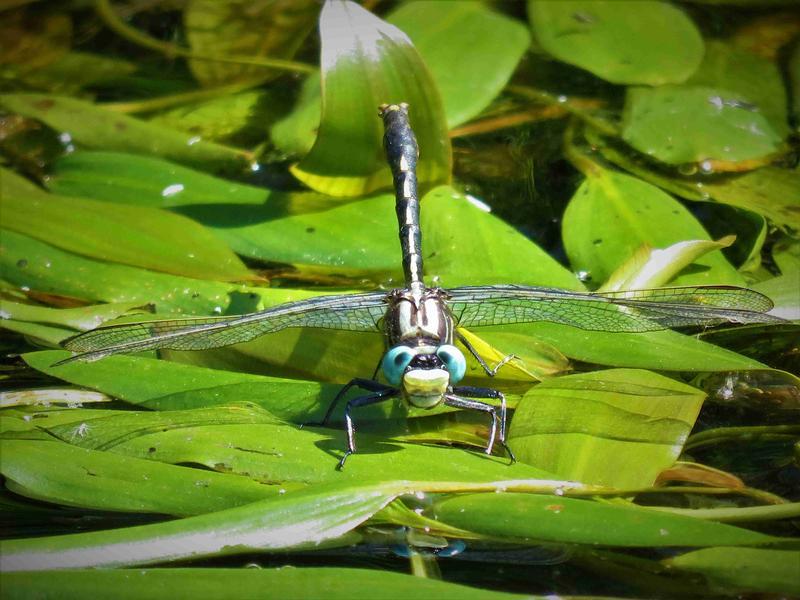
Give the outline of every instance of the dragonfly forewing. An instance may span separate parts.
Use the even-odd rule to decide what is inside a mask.
[[[248,341],[265,334],[291,327],[306,327],[358,331],[378,331],[379,323],[386,311],[386,292],[325,296],[284,304],[255,313],[227,317],[209,317],[151,321],[107,326],[74,336],[63,343],[64,348],[79,354],[56,364],[62,364],[76,360],[91,361],[115,354],[165,348],[180,350],[198,350],[221,347]]]
[[[543,321],[554,322],[588,330],[615,332],[645,332],[692,325],[711,325],[725,322],[748,323],[768,323],[782,320],[764,313],[772,308],[772,302],[763,295],[751,290],[726,286],[698,286],[597,293],[575,292],[559,289],[506,285],[461,287],[448,290],[450,310],[459,326],[472,327]]]

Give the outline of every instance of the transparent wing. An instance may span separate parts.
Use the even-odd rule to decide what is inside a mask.
[[[730,286],[698,286],[595,293],[581,293],[557,289],[508,285],[453,288],[448,290],[450,310],[460,326],[469,327],[541,321],[555,322],[589,330],[616,332],[644,332],[691,325],[711,325],[724,322],[747,323],[778,322],[782,319],[765,314],[774,305],[767,297],[751,290]]]
[[[386,310],[386,292],[318,297],[280,305],[260,312],[237,316],[177,319],[129,323],[103,327],[74,336],[64,341],[63,347],[79,354],[56,364],[63,364],[77,360],[92,361],[114,354],[162,348],[185,350],[196,350],[220,347],[247,341],[262,335],[290,327],[307,327],[359,331],[375,331]]]

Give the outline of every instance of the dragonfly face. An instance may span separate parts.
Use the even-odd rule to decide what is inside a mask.
[[[459,349],[449,344],[434,346],[423,345],[414,347],[400,344],[390,349],[383,358],[382,365],[383,372],[388,382],[401,388],[404,399],[413,406],[421,408],[431,408],[441,403],[446,393],[463,378],[466,368],[465,358]]]

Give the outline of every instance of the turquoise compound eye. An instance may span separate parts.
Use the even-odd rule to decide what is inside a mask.
[[[452,345],[442,345],[437,349],[436,354],[444,363],[446,369],[450,375],[450,383],[456,383],[464,377],[466,370],[466,362],[463,354],[459,349]]]
[[[413,358],[415,354],[409,347],[400,345],[392,348],[385,354],[382,363],[382,369],[387,381],[391,384],[396,386],[400,384],[403,374]]]

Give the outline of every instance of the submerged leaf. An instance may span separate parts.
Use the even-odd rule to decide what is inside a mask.
[[[623,138],[639,151],[667,164],[697,163],[708,160],[734,162],[765,158],[779,149],[782,138],[763,115],[751,108],[743,94],[723,88],[687,85],[683,86],[664,86],[657,88],[630,88],[627,95],[623,126]]]
[[[657,85],[682,82],[694,72],[703,57],[703,40],[693,22],[678,8],[666,2],[643,0],[631,3],[602,0],[560,0],[556,2],[545,0],[528,0],[528,11],[533,29],[539,42],[545,50],[560,60],[583,68],[612,83]]]
[[[759,592],[775,594],[800,595],[800,580],[797,575],[800,570],[800,552],[796,550],[782,550],[720,547],[704,549],[686,553],[664,561],[669,567],[703,575],[723,593],[731,594],[734,589],[749,592]]]
[[[788,133],[788,113],[785,85],[777,65],[773,62],[746,51],[716,40],[712,40],[707,43],[704,59],[699,68],[685,84],[690,85],[698,85],[727,90],[735,93],[746,101],[749,109],[760,113],[766,118],[777,135],[782,138]]]
[[[318,4],[313,0],[238,0],[223,2],[212,0],[190,0],[183,13],[187,41],[194,52],[202,55],[262,57],[288,59],[294,55],[315,23]],[[188,65],[194,77],[206,87],[245,80],[258,80],[279,74],[265,67],[210,60],[190,59]]]

